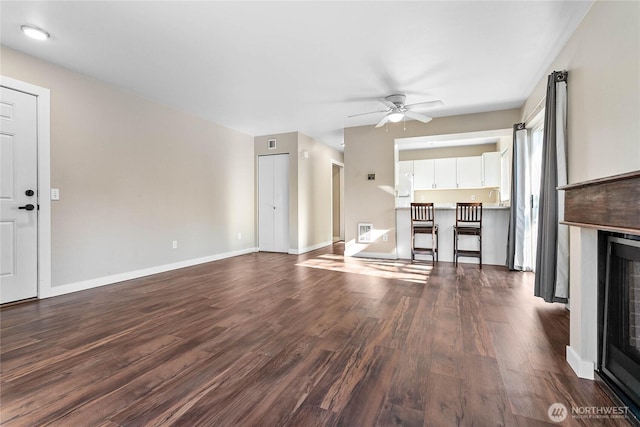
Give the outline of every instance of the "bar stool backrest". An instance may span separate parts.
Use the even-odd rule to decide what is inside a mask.
[[[471,227],[482,227],[482,203],[480,202],[464,203],[460,202],[456,204],[456,226]]]
[[[434,220],[434,207],[433,203],[411,203],[411,215],[412,225],[428,225],[433,224]]]

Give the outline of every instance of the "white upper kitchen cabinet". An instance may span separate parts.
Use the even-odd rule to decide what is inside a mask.
[[[414,190],[419,190],[430,189],[434,188],[434,159],[426,159],[424,160],[417,160],[413,161],[413,184]]]
[[[483,178],[482,187],[496,188],[501,186],[501,152],[488,152],[482,154],[482,174]]]
[[[482,187],[482,156],[473,156],[471,157],[461,157],[457,158],[457,180],[458,188],[465,188],[469,189]]]
[[[434,188],[439,189],[453,189],[457,188],[457,166],[456,168],[457,158],[445,158],[443,159],[434,159]]]

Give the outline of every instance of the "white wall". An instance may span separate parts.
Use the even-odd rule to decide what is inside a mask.
[[[0,74],[51,89],[51,186],[60,189],[60,200],[52,202],[52,282],[54,294],[109,282],[109,278],[120,279],[128,273],[145,272],[165,266],[248,251],[254,249],[254,195],[253,141],[252,137],[150,101],[88,77],[2,46]],[[178,249],[172,249],[172,240],[178,240]]]

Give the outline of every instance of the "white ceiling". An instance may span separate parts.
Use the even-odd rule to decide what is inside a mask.
[[[407,103],[440,99],[445,105],[420,112],[436,117],[520,107],[592,5],[590,1],[497,1],[324,2],[290,1],[286,2],[142,1],[78,1],[14,2],[0,1],[2,44],[115,85],[145,97],[252,135],[299,131],[339,149],[344,127],[378,123],[380,114],[351,118],[347,115],[382,109],[376,100],[392,93],[407,93]],[[26,23],[40,26],[52,34],[50,41],[38,42],[24,37],[19,26]]]

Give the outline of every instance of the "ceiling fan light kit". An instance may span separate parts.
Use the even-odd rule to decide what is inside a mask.
[[[389,121],[396,123],[400,121],[404,118],[404,114],[400,112],[396,111],[392,112],[387,115]]]
[[[432,118],[423,114],[410,110],[418,106],[425,108],[443,104],[440,100],[430,101],[411,104],[405,104],[406,95],[402,94],[394,94],[378,100],[387,107],[387,110],[382,110],[371,112],[352,115],[350,117],[365,115],[369,114],[386,113],[382,119],[377,123],[376,128],[383,126],[389,122],[396,123],[404,119],[408,118],[417,120],[423,123],[427,123],[432,120]]]

